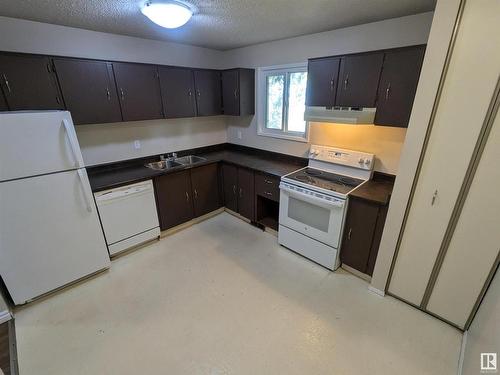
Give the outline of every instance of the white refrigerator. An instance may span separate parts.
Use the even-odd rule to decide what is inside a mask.
[[[110,260],[73,123],[69,111],[30,111],[26,112],[0,112],[0,275],[16,305],[25,303],[68,284],[109,267]]]

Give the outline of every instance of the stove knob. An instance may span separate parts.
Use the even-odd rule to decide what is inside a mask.
[[[370,159],[365,159],[365,160],[364,164],[368,166],[368,164],[369,166],[371,162]]]
[[[365,162],[366,161],[362,158],[359,158],[358,163],[360,164],[364,164]]]

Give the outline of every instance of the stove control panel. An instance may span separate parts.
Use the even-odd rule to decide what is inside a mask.
[[[325,146],[315,145],[311,145],[309,153],[309,159],[320,161],[367,170],[372,170],[375,156],[372,154],[356,151]]]

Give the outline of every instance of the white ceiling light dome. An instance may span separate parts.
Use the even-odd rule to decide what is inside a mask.
[[[146,2],[141,9],[141,12],[153,22],[165,28],[171,29],[180,27],[187,23],[193,14],[193,8],[186,3],[174,0],[170,1],[156,0],[152,0]]]

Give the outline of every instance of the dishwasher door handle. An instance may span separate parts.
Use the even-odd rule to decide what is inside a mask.
[[[101,194],[97,193],[96,196],[96,201],[100,202],[104,202],[122,198],[141,194],[152,191],[152,187],[148,183],[140,186],[131,186],[124,188],[118,188],[115,190],[110,190]]]

